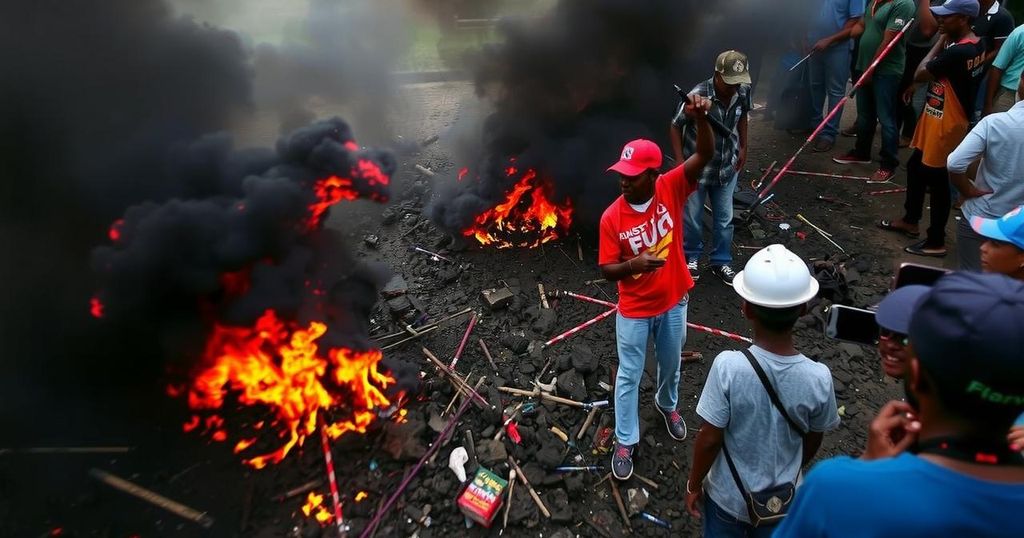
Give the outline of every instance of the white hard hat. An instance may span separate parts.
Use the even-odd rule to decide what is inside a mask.
[[[743,270],[736,275],[733,284],[735,290],[743,299],[752,304],[773,308],[785,308],[804,304],[816,296],[820,285],[811,275],[804,261],[780,244],[774,244],[761,249],[749,259]]]

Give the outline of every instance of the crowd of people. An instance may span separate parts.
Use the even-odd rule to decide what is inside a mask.
[[[968,0],[824,0],[805,38],[811,92],[808,130],[817,127],[867,69],[857,96],[856,145],[835,162],[869,164],[876,126],[881,125],[880,165],[873,179],[888,182],[899,172],[899,146],[910,146],[904,215],[877,223],[884,229],[917,238],[927,195],[931,198],[926,237],[906,247],[908,254],[946,256],[946,229],[955,195],[963,214],[956,231],[959,268],[930,285],[897,287],[876,306],[877,348],[882,372],[903,382],[906,398],[885,404],[871,424],[864,449],[857,459],[845,456],[820,462],[804,477],[826,434],[841,424],[830,368],[801,353],[794,340],[794,327],[820,289],[806,262],[780,244],[757,251],[737,273],[732,266],[733,197],[747,154],[747,118],[751,109],[750,66],[744,53],[728,50],[717,57],[713,76],[689,91],[672,119],[670,133],[677,166],[662,174],[662,152],[653,141],[639,139],[627,143],[609,171],[617,173],[622,195],[605,210],[600,221],[599,265],[606,279],[618,282],[620,300],[616,324],[618,364],[614,387],[616,444],[611,459],[612,475],[622,481],[632,476],[639,436],[639,385],[651,339],[657,366],[655,403],[673,440],[687,437],[687,424],[678,410],[681,349],[685,341],[688,297],[699,276],[705,202],[712,210],[711,271],[735,290],[754,335],[750,348],[719,353],[712,365],[695,409],[701,420],[685,490],[686,511],[702,521],[705,536],[1004,536],[1020,526],[1015,508],[1024,506],[1024,108],[1024,35],[997,1]],[[839,131],[838,113],[819,133],[814,150],[832,151]]]

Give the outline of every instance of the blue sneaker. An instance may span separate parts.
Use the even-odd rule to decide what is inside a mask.
[[[669,435],[674,439],[678,441],[684,441],[687,435],[687,428],[684,420],[677,410],[668,411],[656,406],[658,410],[664,418]]]
[[[611,465],[612,469],[611,471],[614,477],[619,480],[627,480],[632,476],[634,467],[632,459],[632,454],[636,445],[622,445],[617,442],[613,453]]]

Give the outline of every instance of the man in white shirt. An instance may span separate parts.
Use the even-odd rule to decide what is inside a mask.
[[[951,183],[956,187],[964,201],[961,207],[963,215],[957,225],[957,243],[959,270],[981,271],[980,248],[985,239],[974,231],[970,224],[972,217],[998,219],[1015,207],[1024,204],[1024,102],[1018,101],[1009,111],[985,116],[968,134],[963,141],[946,159]],[[975,181],[971,182],[966,175],[969,164],[982,157]],[[1017,89],[1018,97],[1024,95],[1024,73],[1022,73]]]

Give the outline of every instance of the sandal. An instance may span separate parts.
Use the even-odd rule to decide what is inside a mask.
[[[916,238],[920,236],[920,231],[913,231],[900,227],[894,225],[894,221],[885,220],[883,219],[876,224],[878,228],[888,231],[901,233],[910,238]]]
[[[927,240],[923,240],[919,242],[906,247],[904,248],[905,252],[919,256],[943,258],[947,255],[947,250],[945,246],[936,248],[932,247],[926,247],[925,244]]]

